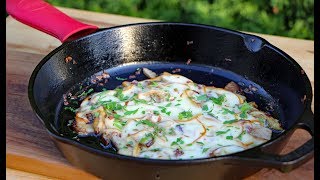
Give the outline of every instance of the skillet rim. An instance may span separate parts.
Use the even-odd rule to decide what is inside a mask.
[[[306,99],[303,111],[296,121],[292,127],[286,130],[277,137],[264,143],[249,149],[235,153],[230,154],[216,157],[203,158],[197,159],[173,160],[154,159],[142,158],[117,154],[118,153],[105,152],[92,147],[87,146],[76,141],[66,138],[62,136],[58,135],[58,132],[54,132],[48,121],[41,112],[37,106],[34,99],[33,90],[34,83],[38,73],[46,62],[50,60],[51,57],[62,49],[69,44],[74,43],[98,34],[106,31],[110,31],[117,29],[134,26],[142,26],[163,25],[188,26],[204,28],[234,34],[242,37],[243,38],[249,37],[256,38],[262,41],[261,49],[264,47],[270,48],[272,50],[283,57],[297,69],[304,71],[300,65],[290,56],[286,53],[280,49],[273,45],[263,38],[258,36],[247,33],[242,32],[220,27],[210,25],[191,23],[169,22],[145,22],[143,23],[135,23],[116,26],[111,27],[107,28],[102,28],[93,33],[72,41],[66,42],[56,48],[44,57],[37,65],[33,71],[30,77],[28,85],[28,96],[29,102],[32,108],[38,119],[42,122],[46,129],[49,135],[55,140],[72,145],[88,152],[97,154],[104,157],[113,158],[121,160],[129,160],[137,162],[156,164],[169,164],[173,165],[190,164],[195,164],[222,160],[237,159],[245,159],[245,157],[239,156],[242,153],[246,153],[249,151],[256,152],[260,152],[262,148],[281,140],[288,134],[295,129],[295,126],[302,120],[304,115],[306,111],[311,111],[311,104],[313,95],[311,83],[306,73],[301,74],[305,86],[306,92]]]

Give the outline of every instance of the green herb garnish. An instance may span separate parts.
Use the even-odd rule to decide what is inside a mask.
[[[171,135],[175,135],[176,134],[174,128],[170,128],[168,134]]]
[[[238,136],[238,140],[239,138],[242,142],[242,137],[245,133],[246,135],[246,131],[244,131]]]
[[[122,81],[127,80],[127,78],[116,77],[116,79]]]
[[[207,152],[209,149],[210,148],[204,148],[202,152],[203,153]]]
[[[148,120],[142,120],[138,121],[138,123],[136,125],[136,126],[140,124],[142,124],[146,125],[150,127],[157,127],[157,124],[154,123]]]
[[[64,110],[68,110],[74,112],[75,114],[76,110],[77,109],[70,107],[64,107]]]
[[[160,151],[160,148],[156,148],[149,151],[155,152]]]
[[[123,128],[124,125],[125,127],[126,123],[126,122],[121,121],[116,119],[116,121],[115,119],[113,125],[120,130]]]
[[[231,130],[229,129],[225,131],[218,131],[217,130],[216,135],[220,135],[225,134]]]
[[[131,115],[137,113],[139,108],[135,109],[137,110],[127,111],[123,114],[125,115]]]
[[[235,118],[234,120],[232,120],[224,121],[223,124],[231,124],[237,121]]]
[[[121,116],[117,114],[113,114],[114,118],[116,119],[120,119],[121,117]]]
[[[185,119],[193,117],[192,112],[193,111],[188,110],[190,111],[184,111],[179,113],[178,117],[181,121],[181,119]]]
[[[151,84],[151,86],[158,86],[158,83],[154,81],[152,81]]]
[[[208,106],[206,105],[205,104],[202,108],[202,110],[207,111],[208,111]]]
[[[151,133],[149,133],[144,136],[146,137],[141,138],[139,142],[139,143],[143,144],[144,143],[148,140],[153,138],[155,136]]]
[[[114,96],[118,98],[119,98],[120,101],[124,101],[130,98],[126,96],[123,96],[125,95],[121,92],[123,92],[123,89],[117,88],[115,90],[116,92]]]
[[[247,118],[247,110],[248,112],[251,108],[252,110],[252,106],[248,103],[246,102],[242,104],[239,109],[241,111],[240,116],[242,118]]]
[[[195,142],[198,144],[202,146],[204,146],[204,143],[202,142]]]
[[[93,88],[90,88],[87,92],[83,91],[78,97],[88,96],[88,94],[92,92],[93,90],[94,92]]]
[[[94,112],[94,117],[99,117],[100,113],[98,112]]]
[[[229,114],[227,113],[231,114],[235,114],[236,113],[226,108],[222,108],[223,111],[222,114]]]
[[[219,98],[211,97],[210,100],[214,103],[219,105],[223,105],[222,104],[224,101],[226,96],[224,94],[218,97]]]
[[[144,89],[144,88],[141,83],[137,83],[137,86],[142,89]]]
[[[240,117],[243,118],[247,118],[247,116],[246,112],[241,112]]]
[[[233,136],[226,136],[226,139],[231,140],[233,140]]]
[[[103,102],[101,103],[104,108],[110,110],[114,111],[115,110],[119,110],[123,109],[123,106],[119,104],[116,102]]]
[[[184,142],[181,137],[179,138],[177,138],[175,142],[174,140],[171,144],[171,146],[175,145],[179,145],[178,146],[182,144],[184,144]],[[181,148],[181,147],[180,146],[180,148]]]
[[[199,101],[206,101],[207,99],[207,95],[199,95],[201,96],[197,96],[196,100]]]

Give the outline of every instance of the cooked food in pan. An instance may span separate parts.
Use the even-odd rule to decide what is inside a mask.
[[[144,69],[144,73],[151,79],[141,81],[123,82],[121,87],[92,94],[83,100],[76,112],[75,120],[73,126],[76,132],[81,136],[100,135],[106,143],[110,143],[116,148],[118,153],[129,156],[159,159],[189,159],[202,158],[225,155],[245,150],[261,144],[271,139],[272,130],[282,130],[278,120],[259,110],[255,102],[246,102],[246,98],[238,93],[240,88],[232,81],[224,88],[220,88],[198,84],[183,76],[165,72],[158,76],[148,69]]]

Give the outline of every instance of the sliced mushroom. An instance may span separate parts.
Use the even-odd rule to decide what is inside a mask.
[[[240,90],[239,86],[234,82],[232,81],[230,82],[223,88],[229,91],[234,93],[238,93]]]
[[[154,78],[158,75],[156,73],[147,68],[143,68],[143,71],[144,75],[145,75],[149,78]]]
[[[101,106],[95,111],[99,113],[98,117],[95,118],[93,122],[93,127],[97,135],[98,134],[99,134],[103,132],[103,131],[106,127],[105,122],[106,114],[102,106]]]
[[[269,129],[258,125],[253,124],[249,129],[248,131],[248,128],[247,129],[247,133],[257,138],[259,138],[267,140],[271,139],[272,132],[273,131]]]
[[[267,127],[277,130],[282,131],[283,129],[280,124],[278,120],[273,118],[274,117],[268,116],[264,113],[261,111],[257,111],[259,110],[250,112],[250,116],[251,115],[257,118],[258,119],[260,119],[265,120],[266,124]]]
[[[138,96],[139,99],[143,99],[147,101],[152,101],[157,103],[165,101],[165,99],[168,95],[169,94],[165,92],[160,90],[153,90],[149,91],[145,93],[139,93]]]

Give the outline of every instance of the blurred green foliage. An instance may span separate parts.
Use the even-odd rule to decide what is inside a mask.
[[[169,21],[208,24],[236,30],[246,31],[284,36],[307,39],[314,39],[314,0],[46,0],[51,4],[59,6],[102,12],[125,15]]]

